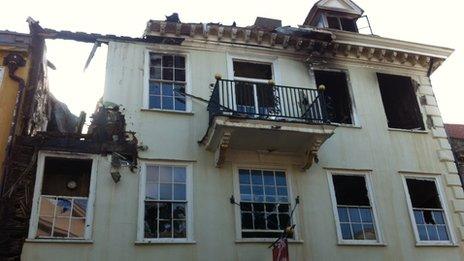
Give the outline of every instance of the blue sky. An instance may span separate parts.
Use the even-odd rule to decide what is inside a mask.
[[[316,0],[262,1],[236,0],[232,1],[210,0],[196,0],[146,1],[142,0],[124,1],[99,1],[91,0],[69,1],[44,0],[38,1],[26,0],[18,7],[18,2],[10,1],[4,2],[0,19],[0,30],[9,30],[23,32],[28,32],[26,20],[29,15],[40,22],[42,26],[54,29],[134,36],[141,36],[149,19],[162,19],[173,12],[178,12],[182,22],[220,22],[224,24],[231,24],[235,21],[238,26],[252,25],[257,16],[281,19],[284,25],[300,25]],[[374,33],[380,36],[453,48],[456,52],[432,75],[432,84],[445,122],[464,124],[464,42],[462,12],[464,1],[458,0],[427,1],[421,0],[391,0],[387,1],[357,0],[356,3],[365,10],[370,19]],[[89,115],[94,111],[97,100],[102,96],[104,83],[106,52],[106,47],[102,45],[88,69],[84,72],[83,67],[93,45],[59,40],[61,41],[47,41],[48,49],[48,57],[56,66],[58,70],[49,72],[50,86],[55,96],[67,104],[76,115],[83,109]]]

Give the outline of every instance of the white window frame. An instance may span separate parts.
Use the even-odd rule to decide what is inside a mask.
[[[386,245],[383,238],[383,235],[380,224],[381,223],[378,217],[376,205],[371,178],[372,173],[369,171],[340,170],[339,170],[328,170],[328,175],[327,176],[328,180],[333,212],[335,221],[337,236],[339,245]],[[335,190],[332,177],[337,175],[352,176],[359,176],[364,177],[368,194],[369,202],[372,209],[374,220],[374,226],[376,234],[376,240],[349,240],[343,239],[341,229],[338,212],[337,205]]]
[[[141,166],[139,178],[139,192],[137,232],[137,238],[136,243],[148,244],[155,243],[194,243],[193,200],[193,164],[188,162],[161,161],[145,160],[139,163]],[[146,177],[146,172],[147,166],[153,166],[151,165],[186,167],[186,197],[187,203],[186,212],[186,221],[187,227],[186,234],[186,238],[144,238],[144,225],[145,207]]]
[[[454,226],[451,220],[448,207],[444,198],[444,190],[443,192],[441,181],[439,176],[433,176],[425,174],[415,174],[401,173],[405,195],[407,205],[411,223],[416,242],[416,246],[456,246],[457,244],[456,238],[454,232]],[[412,204],[406,179],[412,179],[421,180],[434,181],[438,194],[439,199],[444,213],[447,230],[449,234],[450,240],[446,241],[426,241],[420,240],[419,234],[417,229],[417,225],[415,219]]]
[[[149,91],[150,69],[150,53],[157,53],[163,55],[168,55],[183,56],[185,59],[185,93],[190,94],[192,93],[191,86],[190,58],[190,54],[186,52],[180,52],[176,50],[170,50],[146,49],[144,56],[144,74],[143,81],[144,79],[143,90],[143,100],[142,102],[143,110],[158,111],[163,112],[186,113],[192,113],[192,102],[190,97],[186,96],[186,111],[177,110],[171,109],[173,110],[158,108],[149,108]]]
[[[265,165],[233,165],[234,198],[236,203],[240,204],[240,188],[239,173],[239,169],[281,171],[285,172],[286,178],[288,195],[289,199],[290,207],[289,211],[291,212],[295,205],[296,204],[293,190],[291,172],[290,174],[289,168],[285,167]],[[234,204],[235,216],[235,222],[236,242],[273,242],[277,239],[273,238],[243,238],[241,234],[242,234],[241,223],[241,210],[239,205]],[[294,239],[288,239],[289,242],[297,242],[301,241],[299,234],[299,225],[300,223],[298,219],[299,213],[298,208],[301,206],[297,206],[294,211],[292,219],[292,223],[295,224],[294,233]]]
[[[96,191],[96,175],[98,166],[98,156],[96,155],[80,153],[60,152],[44,151],[40,151],[38,155],[36,175],[33,200],[29,227],[28,240],[39,241],[61,242],[66,241],[78,242],[79,241],[88,241],[92,239],[93,220]],[[40,199],[43,181],[45,161],[47,157],[52,157],[68,159],[77,159],[92,160],[91,174],[90,180],[88,201],[87,206],[84,238],[43,238],[37,238],[37,232],[38,228]]]
[[[0,67],[0,88],[2,87],[3,77],[4,77],[5,67],[1,66]]]

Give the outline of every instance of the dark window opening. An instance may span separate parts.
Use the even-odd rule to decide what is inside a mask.
[[[272,65],[270,64],[260,63],[256,63],[241,61],[234,61],[233,63],[234,75],[236,77],[240,77],[256,79],[268,80],[272,79]]]
[[[45,160],[44,174],[43,178],[42,195],[66,196],[77,197],[86,197],[89,195],[90,177],[92,164],[92,160],[74,159],[47,157]]]
[[[441,204],[435,181],[430,180],[406,179],[410,199],[413,210],[414,218],[418,234],[420,240],[429,241],[448,241],[450,238],[445,219],[445,214]]]
[[[327,16],[328,27],[332,29],[354,32],[358,32],[358,30],[355,19],[338,17],[334,16]]]
[[[352,115],[351,117],[352,108],[350,96],[348,88],[347,79],[346,74],[342,72],[324,71],[314,71],[317,86],[322,85],[326,88],[324,92],[327,108],[328,113],[328,117],[331,122],[339,123],[352,124]]]
[[[337,204],[340,205],[370,206],[368,195],[365,178],[361,176],[335,175],[334,174],[333,180],[336,197]]]
[[[329,17],[331,16],[327,17],[328,24],[329,28],[341,30],[341,28],[339,20],[337,17]]]
[[[388,125],[391,128],[425,130],[424,124],[411,78],[402,76],[390,75],[378,73],[377,75],[379,83],[380,90],[385,111],[387,117]]]

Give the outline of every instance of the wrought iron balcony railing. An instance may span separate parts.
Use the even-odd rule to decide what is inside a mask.
[[[219,115],[258,119],[274,120],[279,121],[291,121],[316,124],[328,123],[327,112],[323,90],[318,90],[277,85],[270,83],[253,82],[234,80],[219,79],[216,81],[208,106],[210,120]]]

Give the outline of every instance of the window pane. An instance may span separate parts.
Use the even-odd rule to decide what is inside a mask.
[[[52,229],[53,223],[53,217],[39,217],[38,228],[37,232],[37,236],[42,237],[47,237],[51,236]]]
[[[170,96],[166,97],[163,97],[162,100],[163,109],[167,109],[171,110],[174,109],[173,101],[173,97],[169,97]]]
[[[58,198],[56,209],[56,216],[63,217],[69,217],[71,213],[71,200],[63,198]]]
[[[176,69],[175,72],[175,81],[185,81],[185,70],[181,69]]]
[[[253,229],[253,225],[252,214],[250,213],[243,213],[241,214],[242,224],[242,229]]]
[[[442,225],[438,225],[440,226],[437,226],[438,236],[439,234],[439,240],[449,240],[448,234],[447,231],[446,226]]]
[[[171,222],[173,221],[161,221],[160,219],[159,224],[159,237],[162,238],[172,238],[172,226]]]
[[[146,189],[145,194],[146,192],[146,199],[150,199],[154,200],[159,198],[158,195],[159,193],[158,188],[158,184],[156,183],[146,183]]]
[[[161,66],[161,55],[153,53],[150,53],[150,65],[153,66]]]
[[[174,167],[174,182],[177,183],[185,183],[186,181],[186,168],[184,167]]]
[[[163,55],[162,59],[162,63],[163,67],[173,67],[174,63],[173,60],[173,56],[169,55]]]
[[[159,182],[159,166],[146,166],[146,178],[147,182],[150,182],[155,183]]]
[[[251,173],[252,184],[255,184],[262,185],[263,183],[261,171],[257,170],[252,170]]]
[[[352,232],[351,234],[351,229],[349,224],[341,224],[340,227],[341,225],[342,238],[346,240],[353,239]]]
[[[159,204],[158,202],[159,210],[159,219],[172,219],[172,211],[171,206],[172,208],[172,203],[170,203],[160,202]]]
[[[338,205],[345,205],[366,206],[370,206],[366,184],[364,176],[339,175],[334,175],[332,176],[334,188],[336,196],[336,200]]]
[[[161,97],[159,96],[154,96],[150,95],[149,98],[149,108],[155,108],[160,109],[161,107]]]
[[[276,182],[277,185],[280,186],[286,186],[286,180],[285,173],[283,172],[275,172]]]
[[[417,225],[417,227],[419,235],[420,240],[428,240],[427,232],[425,226],[423,225]]]
[[[162,86],[162,92],[163,96],[172,96],[174,95],[173,90],[173,84],[169,83],[163,83]]]
[[[273,186],[265,186],[265,194],[268,195],[276,195],[276,188]]]
[[[260,213],[256,213],[256,211],[253,216],[254,216],[254,228],[257,229],[264,229],[266,228],[265,225],[264,213],[258,212]]]
[[[68,237],[69,224],[70,220],[69,218],[55,218],[53,233],[53,237]]]
[[[264,184],[266,185],[270,185],[274,186],[275,185],[275,181],[274,174],[272,171],[263,171]]]
[[[185,57],[181,56],[176,56],[174,57],[175,63],[175,67],[178,68],[185,68]]]
[[[76,219],[72,218],[70,222],[71,222],[71,226],[69,232],[69,237],[73,238],[83,238],[85,234],[85,219]]]
[[[250,178],[249,171],[247,170],[241,170],[243,169],[239,170],[239,178],[240,184],[250,184]]]
[[[186,198],[186,188],[185,184],[174,184],[174,200],[185,200]]]
[[[161,79],[161,68],[159,67],[150,67],[150,79],[157,79],[155,80]]]
[[[176,97],[180,97],[185,98],[185,86],[180,84],[175,84],[174,87],[174,94]]]
[[[359,211],[360,209],[361,218],[362,222],[368,223],[372,223],[372,210],[367,208],[360,208]]]
[[[359,222],[361,221],[359,212],[357,208],[348,208],[349,215],[351,223],[352,222]]]
[[[176,219],[186,219],[186,212],[185,207],[186,209],[186,204],[184,203],[174,203],[172,204],[173,212],[173,218]]]
[[[165,183],[171,183],[173,179],[172,178],[172,167],[168,166],[160,166],[160,182]]]
[[[157,237],[157,233],[158,207],[158,203],[150,202],[145,202],[145,208],[144,229],[144,237],[147,238],[155,238]]]
[[[185,221],[175,220],[173,221],[174,229],[174,238],[185,238],[186,236],[186,223]]]
[[[251,187],[247,185],[241,185],[240,188],[240,193],[243,194],[251,194]]]
[[[41,196],[40,211],[40,216],[46,216],[53,217],[54,215],[55,208],[56,202],[57,202],[55,198]]]
[[[435,211],[431,212],[433,213],[434,220],[436,223],[437,224],[445,224],[444,218],[443,216],[443,212],[441,211]]]
[[[174,72],[172,68],[163,68],[162,73],[162,79],[164,80],[171,81],[174,79],[173,75],[174,77]]]
[[[279,219],[279,227],[280,229],[284,229],[288,226],[290,225],[290,218],[288,214],[280,214],[278,215]]]
[[[348,212],[347,208],[339,207],[338,209],[339,221],[342,222],[349,222],[348,216]]]
[[[240,209],[243,211],[253,212],[252,211],[252,204],[250,203],[242,203],[241,201],[240,205]]]
[[[417,224],[425,224],[424,218],[423,214],[421,210],[415,210],[414,212],[415,220]]]
[[[175,110],[184,111],[186,110],[186,102],[184,97],[175,97],[174,100],[174,108]]]
[[[152,95],[160,95],[161,93],[161,89],[160,84],[159,82],[155,82],[151,81],[149,85],[149,94]]]
[[[256,195],[264,195],[263,187],[261,186],[254,186],[252,187],[253,189],[253,194]]]
[[[86,217],[87,205],[87,199],[74,199],[74,203],[73,207],[72,216],[75,217],[85,218]]]
[[[276,230],[278,229],[278,225],[277,214],[268,214],[267,221],[267,229]]]
[[[238,77],[242,77],[258,79],[263,79],[267,80],[272,79],[272,65],[270,64],[258,63],[243,61],[233,61],[233,64],[234,76]]]
[[[442,207],[438,195],[437,189],[434,181],[432,180],[406,179],[409,193],[412,205],[415,208],[436,208],[441,209]]]
[[[364,239],[363,230],[362,225],[360,224],[352,224],[352,227],[354,239],[362,239],[360,240]]]
[[[435,225],[426,225],[427,233],[429,237],[429,240],[436,240],[440,239],[438,237],[438,233],[436,228]]]
[[[277,190],[277,194],[281,196],[287,196],[287,188],[285,187],[278,187]]]
[[[161,200],[172,200],[172,184],[160,184],[160,196],[159,196]]]
[[[370,240],[375,240],[376,238],[375,230],[373,224],[363,224],[364,233],[365,237],[365,239]]]

